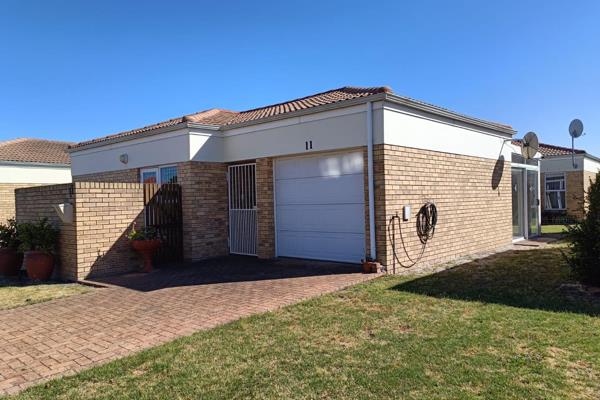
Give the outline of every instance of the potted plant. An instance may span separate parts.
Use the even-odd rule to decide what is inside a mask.
[[[130,241],[132,248],[136,251],[143,257],[144,263],[142,270],[144,272],[151,272],[153,268],[152,261],[152,257],[155,251],[160,247],[161,243],[155,228],[151,227],[144,227],[144,230],[137,231],[134,225],[127,236]]]
[[[26,223],[18,225],[17,236],[20,242],[19,248],[24,254],[23,264],[27,272],[29,278],[35,280],[48,280],[52,275],[54,267],[54,258],[53,254],[57,245],[59,231],[50,224],[46,217],[35,223]]]
[[[379,271],[380,265],[378,262],[369,257],[366,257],[362,262],[363,269],[363,273],[375,273]]]
[[[0,224],[0,274],[7,276],[13,276],[18,275],[23,259],[22,253],[17,252],[20,243],[17,236],[17,225],[15,219],[9,219],[6,224]]]

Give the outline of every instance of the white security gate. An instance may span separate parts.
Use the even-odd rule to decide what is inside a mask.
[[[325,154],[276,160],[275,171],[276,232],[277,253],[280,256],[359,263],[365,255],[365,216],[364,167],[362,151],[356,152]]]
[[[229,166],[228,176],[229,198],[229,239],[230,253],[246,255],[257,255],[257,221],[256,198],[256,164],[252,163],[250,164],[245,164]]]

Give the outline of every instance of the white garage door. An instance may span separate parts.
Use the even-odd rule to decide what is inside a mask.
[[[277,160],[275,167],[275,178],[277,249],[280,256],[349,262],[358,263],[365,255],[365,215],[363,161],[362,152],[325,155]]]

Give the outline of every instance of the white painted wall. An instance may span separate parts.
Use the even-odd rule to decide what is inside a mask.
[[[579,155],[580,156],[575,156],[575,163],[577,164],[577,168],[573,168],[572,157],[570,156],[545,158],[540,161],[540,172],[545,173],[561,173],[566,172],[581,171],[584,165],[584,157]]]
[[[73,175],[79,175],[177,163],[187,161],[231,162],[266,157],[308,154],[367,146],[366,113],[366,103],[353,106],[228,130],[223,132],[198,129],[185,129],[79,151],[71,153]],[[501,154],[509,161],[511,152],[520,150],[505,140],[510,137],[482,128],[476,128],[464,123],[438,117],[428,113],[412,110],[406,107],[381,101],[373,103],[374,143],[379,144],[384,143],[456,154],[487,158],[497,160]],[[126,153],[129,157],[129,164],[122,164],[119,160],[120,155]],[[306,141],[312,141],[312,149],[306,149]]]
[[[224,133],[224,161],[228,162],[265,157],[283,156],[294,154],[305,154],[323,151],[365,146],[367,145],[366,117],[366,105],[362,104],[341,109],[334,110],[257,125],[229,130]],[[374,124],[375,129],[374,133],[382,137],[381,125]],[[374,119],[381,116],[381,102],[379,102],[379,110],[374,110]],[[312,141],[313,149],[306,150],[306,141]]]
[[[61,166],[56,166],[36,165],[32,164],[28,165],[22,164],[0,164],[0,184],[5,183],[21,183],[44,184],[50,184],[71,183],[71,170],[69,167]]]
[[[175,131],[134,140],[106,145],[101,147],[87,149],[71,153],[72,171],[74,176],[100,172],[116,171],[155,165],[170,164],[190,160],[190,140],[187,128]],[[122,164],[119,159],[121,154],[128,154],[128,164]]]
[[[585,158],[584,163],[584,170],[589,172],[596,173],[600,170],[600,162],[593,160],[589,158]]]
[[[512,146],[508,140],[511,136],[505,136],[480,128],[473,127],[458,121],[446,120],[409,109],[402,106],[386,103],[383,116],[384,136],[384,143],[414,148],[497,160],[502,154],[508,162],[512,152],[520,152],[516,146]]]

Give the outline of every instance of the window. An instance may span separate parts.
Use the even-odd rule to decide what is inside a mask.
[[[141,183],[155,183],[162,184],[177,183],[177,166],[164,166],[166,167],[150,168],[142,169],[140,175],[141,179]]]
[[[546,176],[545,181],[545,210],[562,210],[566,209],[566,190],[565,177],[563,173],[559,175],[552,175]]]

